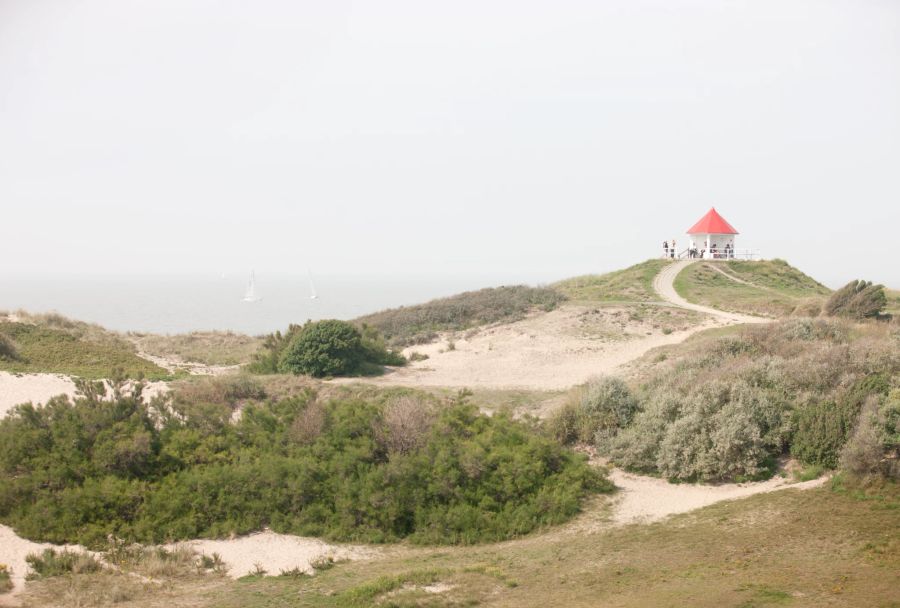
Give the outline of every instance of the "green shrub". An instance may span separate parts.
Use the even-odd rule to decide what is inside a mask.
[[[69,574],[79,574],[96,572],[102,569],[100,562],[89,553],[81,552],[75,552],[64,549],[59,551],[49,548],[38,554],[33,553],[26,556],[26,561],[32,571],[25,577],[30,580]]]
[[[825,304],[824,311],[826,315],[860,319],[870,318],[879,316],[887,305],[887,299],[883,285],[873,285],[870,281],[854,280],[832,294]]]
[[[510,538],[573,516],[588,493],[611,489],[609,483],[581,457],[542,437],[531,425],[502,414],[487,416],[459,400],[438,411],[427,397],[399,396],[381,402],[353,399],[320,403],[311,393],[287,399],[246,405],[239,421],[232,423],[215,408],[187,407],[157,399],[152,408],[129,396],[107,401],[90,395],[75,402],[58,397],[43,407],[20,406],[0,422],[0,521],[15,527],[19,534],[39,540],[105,546],[109,534],[128,542],[152,542],[242,534],[268,527],[278,532],[322,536],[335,539],[380,542],[404,538],[423,543],[467,543]]]
[[[551,434],[559,441],[565,444],[573,443],[604,442],[614,436],[619,430],[630,424],[638,408],[637,401],[623,381],[612,377],[604,377],[590,382],[578,392],[576,396],[551,416],[547,424]]]
[[[381,372],[381,366],[388,365],[400,366],[406,364],[406,360],[401,354],[388,349],[383,338],[376,328],[363,324],[360,329],[348,322],[336,320],[308,322],[304,326],[291,325],[285,335],[277,332],[267,337],[248,368],[252,373],[267,374],[282,372],[311,375],[317,377],[351,375],[373,375]]]
[[[292,341],[281,357],[279,364],[280,371],[311,375],[316,377],[348,375],[356,373],[365,359],[361,334],[354,326],[346,322],[334,320],[329,320],[309,324]]]

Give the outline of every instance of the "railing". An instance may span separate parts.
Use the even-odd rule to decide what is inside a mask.
[[[663,259],[693,259],[716,260],[760,260],[761,256],[758,249],[737,249],[711,248],[709,251],[701,247],[691,249],[685,249],[677,253],[670,249],[663,255]]]
[[[685,249],[677,254],[677,258],[682,259],[687,259],[724,260],[730,259],[745,260],[756,260],[761,259],[758,249],[753,249],[711,248],[710,250],[700,247],[692,249]]]

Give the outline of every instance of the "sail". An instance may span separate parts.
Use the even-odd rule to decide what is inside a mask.
[[[253,270],[251,270],[249,278],[248,284],[243,301],[250,302],[254,302],[262,299],[256,295],[255,286],[255,274]]]
[[[316,299],[318,298],[315,286],[312,277],[311,273],[308,269],[308,276],[310,292],[310,299]]]

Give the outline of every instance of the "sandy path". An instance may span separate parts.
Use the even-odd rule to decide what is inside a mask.
[[[237,373],[240,369],[242,365],[212,365],[195,362],[185,361],[179,357],[174,356],[170,357],[157,356],[138,350],[136,353],[139,357],[151,362],[170,373],[174,373],[181,369],[187,371],[188,374],[193,375],[218,376],[233,373]]]
[[[414,362],[403,368],[394,369],[384,376],[366,380],[373,383],[388,385],[492,388],[497,389],[564,390],[599,375],[616,373],[620,367],[660,346],[678,343],[698,331],[724,324],[719,319],[709,318],[685,324],[683,328],[667,334],[647,320],[616,323],[600,320],[585,331],[585,320],[597,307],[569,304],[547,313],[542,313],[517,322],[479,329],[466,337],[445,334],[437,342],[409,347],[404,351],[406,355],[416,352],[427,355],[429,359]]]
[[[613,525],[622,525],[634,523],[647,523],[660,520],[674,514],[683,513],[704,507],[718,502],[743,498],[757,494],[791,488],[806,489],[820,486],[827,481],[828,476],[805,482],[796,483],[788,479],[777,477],[762,482],[736,483],[714,485],[692,484],[672,484],[662,479],[631,474],[614,468],[610,474],[610,478],[620,489],[612,514]]]
[[[714,316],[728,324],[747,323],[763,323],[770,322],[770,319],[737,313],[732,313],[688,302],[677,293],[674,287],[674,281],[678,274],[688,266],[700,260],[680,260],[665,267],[654,279],[653,287],[664,300],[676,306]]]
[[[84,551],[82,547],[75,545],[55,545],[48,543],[37,543],[20,537],[8,526],[0,525],[0,563],[5,564],[12,569],[11,579],[14,586],[13,590],[7,595],[0,595],[0,606],[11,605],[18,605],[15,596],[22,591],[25,583],[25,578],[28,568],[25,558],[32,553],[40,553],[47,548],[54,548],[58,550],[69,549],[75,551]]]
[[[281,572],[298,568],[308,574],[315,572],[312,564],[318,560],[331,558],[335,561],[366,559],[376,556],[380,551],[372,547],[357,545],[332,545],[315,538],[279,534],[268,530],[233,539],[221,540],[204,539],[191,541],[182,544],[208,556],[217,553],[228,566],[228,575],[237,578],[252,573],[258,565],[270,575],[277,575]]]

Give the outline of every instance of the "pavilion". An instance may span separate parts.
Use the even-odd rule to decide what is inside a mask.
[[[695,224],[687,232],[690,238],[689,247],[680,257],[697,257],[707,259],[733,259],[735,255],[735,236],[740,233],[722,217],[713,207]],[[741,251],[741,257],[746,257],[745,253]]]

